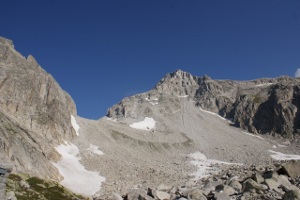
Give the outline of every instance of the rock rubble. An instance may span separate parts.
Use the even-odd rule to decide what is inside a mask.
[[[300,161],[291,161],[287,162],[283,161],[281,162],[277,162],[272,165],[259,166],[257,165],[234,165],[226,167],[224,165],[220,173],[198,180],[193,179],[182,185],[174,186],[163,184],[158,185],[156,188],[139,188],[131,190],[124,194],[122,196],[116,193],[109,195],[94,197],[95,200],[248,200],[259,199],[274,200],[278,199],[287,200],[300,200],[300,172],[297,167],[300,167]]]

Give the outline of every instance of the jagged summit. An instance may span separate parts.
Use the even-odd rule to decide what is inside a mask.
[[[116,105],[109,109],[107,116],[115,118],[129,117],[136,118],[141,117],[143,112],[154,115],[157,113],[167,113],[172,112],[181,106],[177,99],[185,97],[194,102],[195,109],[200,108],[217,113],[224,117],[232,119],[235,125],[253,133],[270,134],[278,134],[285,137],[299,137],[299,127],[297,122],[300,115],[300,102],[296,101],[299,97],[300,79],[284,76],[277,78],[265,78],[248,81],[214,80],[210,77],[206,75],[199,77],[177,69],[175,72],[170,73],[163,77],[153,89],[145,93],[126,98]],[[149,105],[149,102],[144,100],[159,99],[154,105]]]

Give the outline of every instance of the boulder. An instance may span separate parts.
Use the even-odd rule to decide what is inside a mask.
[[[19,182],[20,187],[24,189],[29,189],[30,187],[30,186],[26,181],[22,180]]]
[[[157,190],[165,192],[169,192],[172,188],[173,187],[165,184],[160,184],[157,188]]]
[[[296,177],[300,176],[300,161],[293,161],[288,163],[283,166],[282,165],[282,169],[281,172],[285,173],[287,175],[292,178],[296,178]]]
[[[235,180],[231,180],[233,181],[230,181],[228,185],[234,189],[237,193],[240,193],[242,190],[242,186],[239,181]]]
[[[246,180],[243,184],[243,192],[247,192],[250,191],[250,192],[254,190],[257,193],[261,193],[263,191],[268,189],[268,187],[266,185],[260,184],[254,181],[254,180],[250,178]]]
[[[282,199],[285,200],[300,200],[300,191],[298,188],[293,190],[288,191],[284,194]]]
[[[230,196],[227,195],[227,194],[219,192],[216,192],[214,195],[215,200],[230,200],[231,199]]]
[[[160,200],[170,200],[171,197],[170,194],[162,191],[156,190],[155,195],[156,198]]]
[[[202,191],[199,189],[195,189],[191,191],[190,191],[188,195],[188,198],[194,200],[205,200],[207,199],[204,195]]]
[[[215,191],[217,192],[224,193],[228,195],[232,195],[236,192],[235,191],[232,187],[227,185],[222,184],[217,186],[216,185]]]

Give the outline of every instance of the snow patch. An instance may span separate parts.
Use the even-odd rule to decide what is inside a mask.
[[[256,137],[262,140],[264,140],[262,137],[257,135],[253,134],[243,131],[240,131],[243,133],[252,137]]]
[[[231,121],[223,117],[216,113],[202,109],[203,108],[199,108],[200,110],[206,113],[217,116],[218,117],[221,119],[226,121],[230,121],[231,123]]]
[[[255,85],[255,87],[259,87],[272,85],[274,83],[262,83],[264,84],[259,84]]]
[[[145,117],[143,121],[138,122],[130,124],[130,127],[141,130],[150,130],[154,128],[155,128],[155,124],[156,122],[153,118]]]
[[[190,95],[183,95],[181,96],[177,96],[180,98],[186,98]]]
[[[160,99],[156,98],[152,99],[152,102],[149,98],[145,98],[145,100],[146,100],[152,105],[156,105],[159,103],[157,101]]]
[[[71,121],[72,127],[73,127],[75,131],[77,136],[79,136],[79,130],[80,128],[76,121],[75,117],[72,115],[71,116]]]
[[[55,147],[56,151],[62,156],[60,161],[56,163],[52,163],[59,171],[59,172],[64,178],[60,183],[74,192],[79,193],[83,195],[90,196],[94,194],[100,190],[102,182],[105,181],[105,177],[99,175],[99,173],[86,170],[83,165],[78,161],[82,158],[78,157],[79,151],[78,147],[74,144],[65,142],[66,143]]]
[[[271,146],[274,148],[277,148],[277,146],[275,145]]]
[[[235,165],[240,165],[242,164],[235,163],[231,163],[217,160],[213,160],[209,159],[203,154],[199,152],[194,152],[196,153],[189,154],[189,157],[193,159],[190,163],[198,168],[196,172],[191,175],[194,175],[196,180],[203,178],[210,176],[210,175],[218,173],[221,170],[217,167],[212,165],[216,164]]]
[[[87,150],[91,152],[92,154],[99,155],[104,155],[104,154],[100,149],[99,151],[99,147],[95,145],[91,144],[90,144],[89,148]]]
[[[273,159],[278,160],[300,160],[300,155],[284,154],[280,152],[277,152],[272,150],[268,150],[269,152],[273,154],[274,155],[270,155]]]
[[[113,119],[108,117],[105,118],[109,121],[117,122],[117,119]]]

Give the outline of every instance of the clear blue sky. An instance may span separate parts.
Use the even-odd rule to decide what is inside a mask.
[[[32,0],[28,1],[18,0],[2,0],[0,7],[0,36],[14,40],[15,48],[25,56],[32,54],[43,68],[54,76],[63,89],[70,93],[77,105],[78,115],[88,118],[97,119],[105,115],[108,108],[117,103],[124,97],[149,90],[167,73],[180,69],[198,76],[206,74],[215,79],[225,79],[246,80],[264,77],[277,77],[283,75],[293,76],[300,64],[300,0],[294,0],[185,0],[51,0]]]

